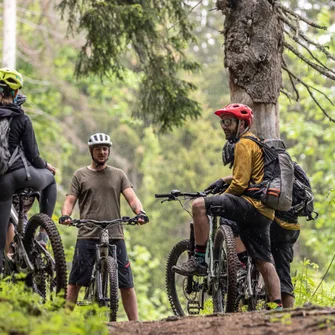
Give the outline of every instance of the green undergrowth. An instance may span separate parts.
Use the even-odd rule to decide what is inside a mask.
[[[327,282],[327,277],[325,272],[321,272],[318,265],[306,259],[300,263],[296,271],[296,273],[292,278],[293,283],[295,288],[294,290],[295,296],[295,306],[302,306],[306,304],[310,304],[322,306],[335,307],[335,282]]]
[[[74,312],[72,313],[62,307],[65,304],[63,299],[57,298],[44,304],[39,296],[24,287],[23,283],[16,284],[1,282],[0,285],[0,335],[8,334],[13,335],[42,335],[46,334],[51,335],[61,335],[74,334],[79,335],[84,334],[107,335],[108,331],[106,324],[96,317],[98,309],[96,306],[88,306],[81,309],[81,313]]]

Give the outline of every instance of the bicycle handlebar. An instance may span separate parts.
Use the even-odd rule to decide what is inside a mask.
[[[177,198],[181,196],[195,198],[202,197],[206,197],[208,193],[203,191],[197,192],[191,192],[193,193],[187,192],[182,192],[178,190],[173,190],[169,193],[165,194],[155,194],[155,198],[168,198],[161,201],[172,201],[177,200]]]
[[[140,217],[136,216],[132,218],[126,216],[121,218],[108,221],[107,220],[101,221],[90,219],[75,219],[71,220],[70,225],[73,226],[78,227],[78,228],[83,224],[87,223],[91,223],[97,226],[105,227],[109,225],[119,224],[136,225],[138,224],[138,220],[139,218]]]

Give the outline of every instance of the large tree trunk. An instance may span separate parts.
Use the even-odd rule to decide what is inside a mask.
[[[283,29],[270,0],[217,0],[217,6],[225,15],[224,31],[225,41],[225,67],[228,68],[229,74],[231,102],[237,102],[246,104],[252,108],[255,116],[252,130],[259,136],[266,138],[279,138],[279,115],[277,103],[282,81],[281,72],[281,66],[283,46]]]
[[[16,66],[16,0],[4,0],[3,5],[3,47],[2,66],[7,67],[14,69]]]

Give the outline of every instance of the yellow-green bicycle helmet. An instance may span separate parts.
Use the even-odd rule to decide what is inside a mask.
[[[21,74],[15,70],[12,70],[8,68],[1,68],[0,71],[0,82],[2,81],[13,90],[16,90],[21,88],[22,86],[23,88],[23,78]]]

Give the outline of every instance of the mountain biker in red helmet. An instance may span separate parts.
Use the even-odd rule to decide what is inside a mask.
[[[282,305],[279,279],[273,264],[270,241],[270,225],[274,218],[274,210],[267,207],[259,201],[244,195],[245,190],[249,187],[249,181],[262,182],[264,174],[264,164],[263,153],[259,145],[245,137],[249,136],[257,137],[249,130],[253,120],[253,111],[247,106],[242,104],[234,103],[214,112],[220,119],[221,126],[227,141],[223,149],[223,165],[229,164],[233,167],[232,176],[217,180],[205,190],[215,194],[223,192],[224,193],[210,197],[196,199],[192,205],[192,212],[194,221],[195,243],[195,255],[180,267],[174,267],[174,271],[182,275],[207,275],[207,265],[205,261],[205,254],[209,228],[207,210],[212,206],[211,213],[233,221],[237,222],[240,237],[235,241],[239,258],[242,263],[248,253],[253,259],[264,278],[270,302],[275,302],[280,310]],[[224,192],[224,187],[228,181],[230,185]]]

